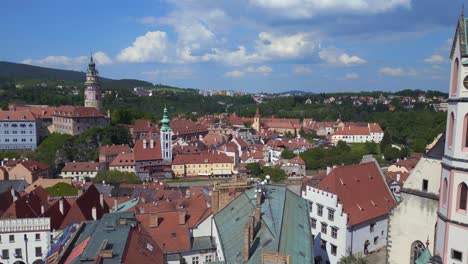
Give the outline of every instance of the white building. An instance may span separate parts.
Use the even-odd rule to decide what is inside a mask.
[[[334,134],[330,136],[331,142],[336,145],[339,141],[343,141],[349,143],[359,143],[372,142],[379,143],[383,140],[384,132],[378,124],[374,123],[369,123],[367,127],[353,126],[347,126],[337,129]]]
[[[34,115],[29,111],[14,111],[0,111],[0,150],[17,149],[29,149],[33,150],[37,147],[38,139],[38,130],[37,121]]]
[[[372,162],[334,168],[316,187],[307,186],[301,197],[309,201],[311,228],[314,241],[314,247],[315,263],[337,263],[341,257],[351,254],[360,254],[365,255],[383,247],[387,244],[388,212],[396,203],[377,164]]]
[[[442,137],[419,161],[404,183],[399,193],[401,201],[396,208],[394,208],[390,214],[388,247],[388,264],[414,263],[423,253],[427,249],[432,256],[435,240],[434,242],[438,207],[440,182],[441,161],[444,154],[444,149],[445,137]]]
[[[22,219],[14,219],[0,220],[0,258],[0,262],[5,264],[14,263],[41,263],[50,248],[50,218],[26,218]]]
[[[467,43],[466,35],[467,21],[462,13],[459,19],[450,55],[452,68],[451,69],[451,79],[448,103],[449,104],[447,112],[448,116],[446,133],[445,154],[442,160],[441,183],[436,235],[435,254],[441,257],[443,263],[468,263],[468,257],[468,155],[468,86],[465,81],[468,75],[468,70],[466,62],[466,58],[468,55],[466,43]]]
[[[77,162],[73,161],[75,162],[67,162],[61,171],[60,177],[65,178],[73,178],[78,181],[80,181],[86,178],[95,178],[100,171],[100,168],[99,163],[95,162]]]

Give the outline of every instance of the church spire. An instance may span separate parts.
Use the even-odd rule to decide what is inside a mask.
[[[163,115],[163,119],[161,121],[162,126],[161,127],[161,131],[171,131],[171,128],[169,126],[170,120],[168,116],[168,112],[166,107],[165,105]]]

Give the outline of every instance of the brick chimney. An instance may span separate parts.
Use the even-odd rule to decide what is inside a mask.
[[[260,223],[261,219],[261,205],[257,205],[255,209],[255,220],[257,224]]]
[[[251,228],[249,224],[250,223],[246,223],[245,227],[244,225],[243,236],[244,243],[243,252],[243,258],[244,262],[247,262],[249,260],[250,256],[250,234]]]
[[[186,209],[179,209],[179,225],[183,225],[185,224],[186,214]]]
[[[254,238],[255,227],[254,214],[250,214],[252,215],[249,215],[248,222],[249,227],[250,225],[250,230],[249,235],[250,243],[252,243]]]
[[[212,193],[212,204],[211,202],[212,208],[212,213],[215,214],[219,211],[219,190],[213,190]]]
[[[150,213],[150,217],[149,226],[150,228],[154,228],[158,227],[159,222],[158,213],[152,213],[151,215]]]

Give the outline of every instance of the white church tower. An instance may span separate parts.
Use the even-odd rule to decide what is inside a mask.
[[[100,84],[98,75],[98,71],[96,69],[92,56],[91,56],[86,75],[86,79],[85,84],[86,87],[84,93],[84,107],[92,107],[96,108],[100,112],[102,112],[102,94],[100,90]]]
[[[162,126],[161,127],[160,131],[161,145],[161,150],[163,161],[167,162],[171,162],[172,160],[172,131],[170,127],[169,126],[170,120],[168,116],[167,109],[165,106],[164,111],[163,118],[161,121]]]
[[[445,154],[442,159],[442,166],[440,188],[439,210],[436,228],[436,233],[435,254],[441,257],[443,263],[468,263],[468,207],[467,203],[468,199],[468,61],[467,32],[466,32],[468,20],[464,19],[463,11],[458,22],[450,55],[451,65],[451,73],[449,93],[447,126],[446,131]]]

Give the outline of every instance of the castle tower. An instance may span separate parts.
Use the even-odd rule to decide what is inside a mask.
[[[161,126],[160,130],[161,146],[161,151],[163,160],[167,162],[171,162],[172,160],[172,131],[170,127],[169,126],[170,120],[168,116],[167,109],[165,106],[164,111],[163,118],[161,121],[162,126]]]
[[[441,257],[443,263],[467,263],[468,259],[468,203],[467,205],[468,197],[468,60],[466,32],[468,21],[464,16],[462,12],[458,22],[450,55],[451,65],[451,73],[447,117],[446,137],[445,148],[445,154],[442,160],[442,167],[440,187],[440,193],[435,246],[435,254]],[[422,185],[427,184],[423,179]]]
[[[92,57],[91,55],[86,76],[84,98],[84,107],[93,107],[97,109],[102,113],[102,94],[100,90],[100,85],[98,76],[98,72],[95,67],[95,64]]]
[[[254,117],[254,121],[252,125],[252,127],[256,132],[260,131],[260,114],[259,109],[257,106],[256,112]]]

